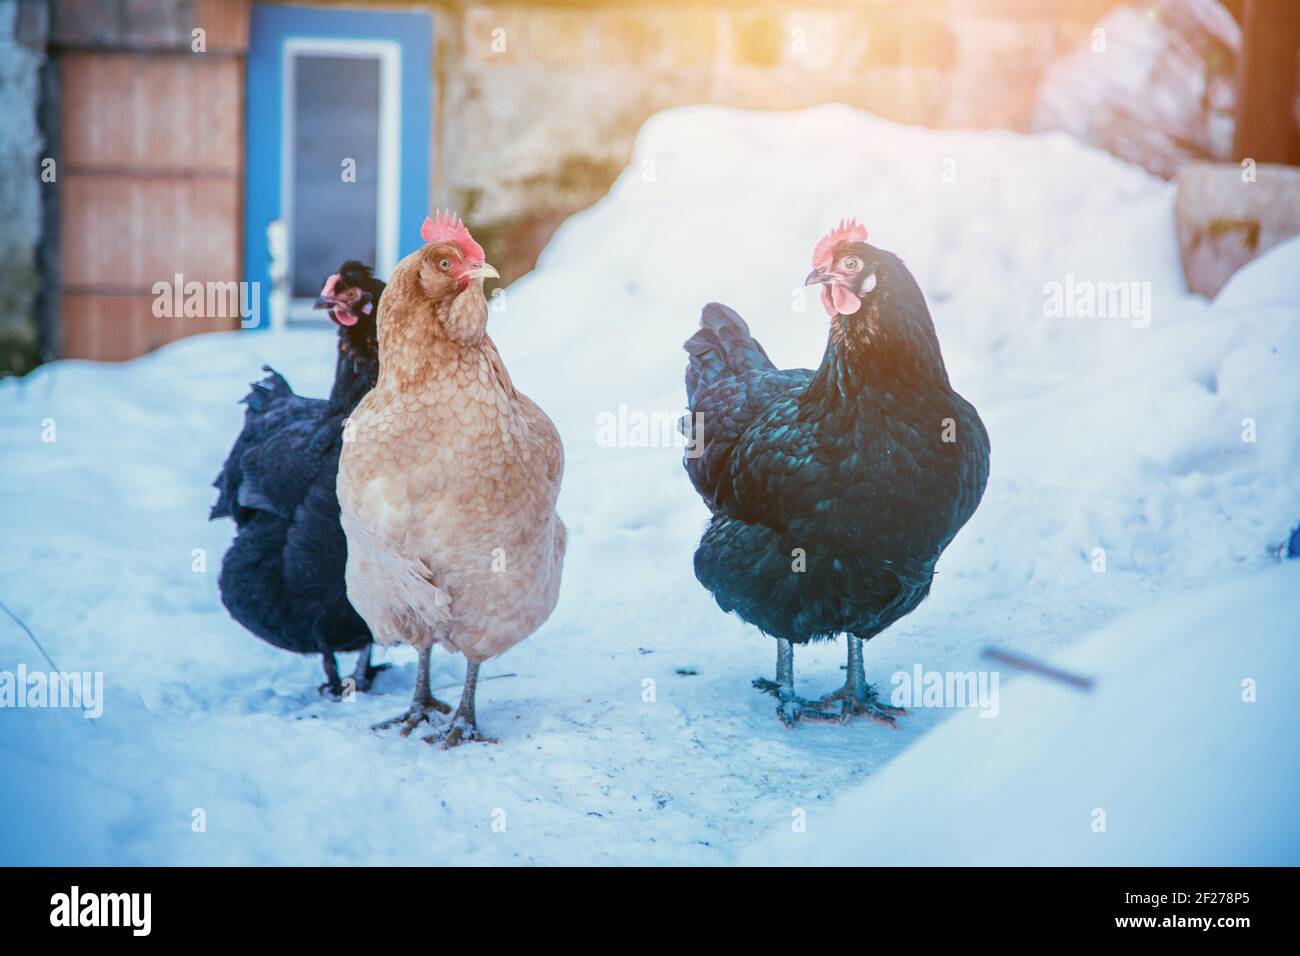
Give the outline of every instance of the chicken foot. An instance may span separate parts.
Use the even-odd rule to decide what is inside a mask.
[[[447,714],[452,710],[449,705],[432,696],[430,689],[430,663],[431,647],[420,648],[416,684],[411,706],[404,712],[397,716],[373,725],[371,729],[378,732],[401,724],[401,736],[408,736],[422,723],[431,722],[433,712]]]
[[[480,662],[467,659],[466,678],[459,704],[449,723],[439,731],[423,738],[426,743],[441,743],[444,750],[464,743],[473,742],[497,743],[497,739],[484,736],[477,726],[475,711],[475,698],[479,672]]]
[[[837,701],[840,705],[839,712],[829,711],[834,719],[845,721],[858,716],[864,716],[891,727],[896,727],[896,717],[908,715],[905,709],[890,706],[881,702],[875,688],[866,682],[863,661],[863,639],[849,634],[845,684],[841,688],[821,697],[822,706],[834,706]]]
[[[779,718],[787,727],[793,727],[799,719],[821,720],[839,720],[838,714],[824,712],[819,703],[798,696],[794,689],[793,666],[793,646],[790,641],[777,638],[776,681],[756,677],[751,686],[777,697],[779,702],[776,711]]]

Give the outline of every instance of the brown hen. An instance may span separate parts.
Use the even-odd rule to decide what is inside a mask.
[[[449,746],[481,738],[475,719],[475,692],[480,664],[532,635],[550,615],[557,601],[566,534],[555,508],[563,469],[563,448],[553,423],[537,405],[516,389],[485,326],[489,313],[482,280],[498,275],[459,218],[447,213],[425,221],[421,234],[427,244],[398,263],[382,299],[378,321],[380,367],[378,381],[352,414],[340,462],[337,489],[348,546],[346,577],[349,598],[380,644],[408,643],[420,652],[417,684],[410,709],[376,729],[401,724],[403,736],[449,707],[432,696],[429,685],[429,652],[435,643],[467,657],[467,676],[459,706],[448,724],[426,739]]]

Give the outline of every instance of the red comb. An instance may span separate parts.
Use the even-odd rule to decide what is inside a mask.
[[[812,260],[814,268],[821,269],[828,268],[832,263],[835,248],[841,242],[865,242],[868,235],[866,228],[854,219],[842,220],[838,226],[830,231],[815,247]]]
[[[433,218],[426,217],[421,228],[421,237],[427,244],[442,243],[449,243],[457,246],[466,260],[482,263],[485,257],[483,249],[472,237],[469,231],[458,215],[448,210],[438,210]]]

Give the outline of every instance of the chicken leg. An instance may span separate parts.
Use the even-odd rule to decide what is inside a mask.
[[[372,645],[367,645],[358,656],[357,661],[352,677],[357,692],[368,692],[371,688],[377,674],[391,668],[391,663],[385,663],[373,665],[371,661]]]
[[[449,723],[441,731],[423,738],[428,743],[441,742],[444,750],[468,742],[497,743],[497,739],[485,736],[479,730],[476,723],[475,699],[479,670],[481,662],[467,659],[466,677],[459,704]]]
[[[866,682],[863,661],[863,639],[849,634],[845,684],[838,690],[823,696],[821,702],[823,706],[832,705],[837,701],[841,704],[839,713],[829,712],[834,718],[846,721],[856,716],[865,716],[892,727],[896,726],[895,717],[908,715],[906,709],[889,706],[881,702],[874,687]]]
[[[355,692],[365,693],[371,689],[375,676],[382,671],[389,669],[391,665],[387,663],[376,665],[371,665],[371,648],[369,645],[359,654],[356,666],[350,678]],[[327,681],[318,688],[318,692],[336,699],[342,699],[346,692],[345,682],[341,681],[336,656],[328,652],[322,654],[322,662]]]
[[[400,724],[402,728],[400,732],[402,736],[409,736],[416,727],[423,723],[431,721],[431,711],[446,714],[451,711],[450,706],[432,696],[430,689],[430,664],[431,646],[419,649],[419,656],[416,685],[411,705],[405,712],[393,718],[383,721],[372,726],[373,731],[384,730]]]
[[[322,655],[322,665],[327,681],[318,687],[318,693],[337,699],[343,696],[343,687],[340,679],[337,660],[333,652],[326,652]]]
[[[778,697],[777,715],[787,727],[792,727],[799,719],[824,720],[838,720],[840,715],[822,711],[818,703],[799,697],[794,691],[793,664],[793,646],[790,641],[777,638],[776,681],[757,677],[752,683],[753,687]]]

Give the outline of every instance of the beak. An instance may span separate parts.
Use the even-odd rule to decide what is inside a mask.
[[[326,298],[325,296],[320,295],[314,304],[313,309],[326,309],[333,308],[336,303],[332,300]]]
[[[829,281],[832,277],[818,269],[814,269],[807,277],[804,284],[806,286],[823,284]]]
[[[484,262],[467,270],[464,274],[467,278],[474,279],[500,278],[499,272],[490,264]]]

